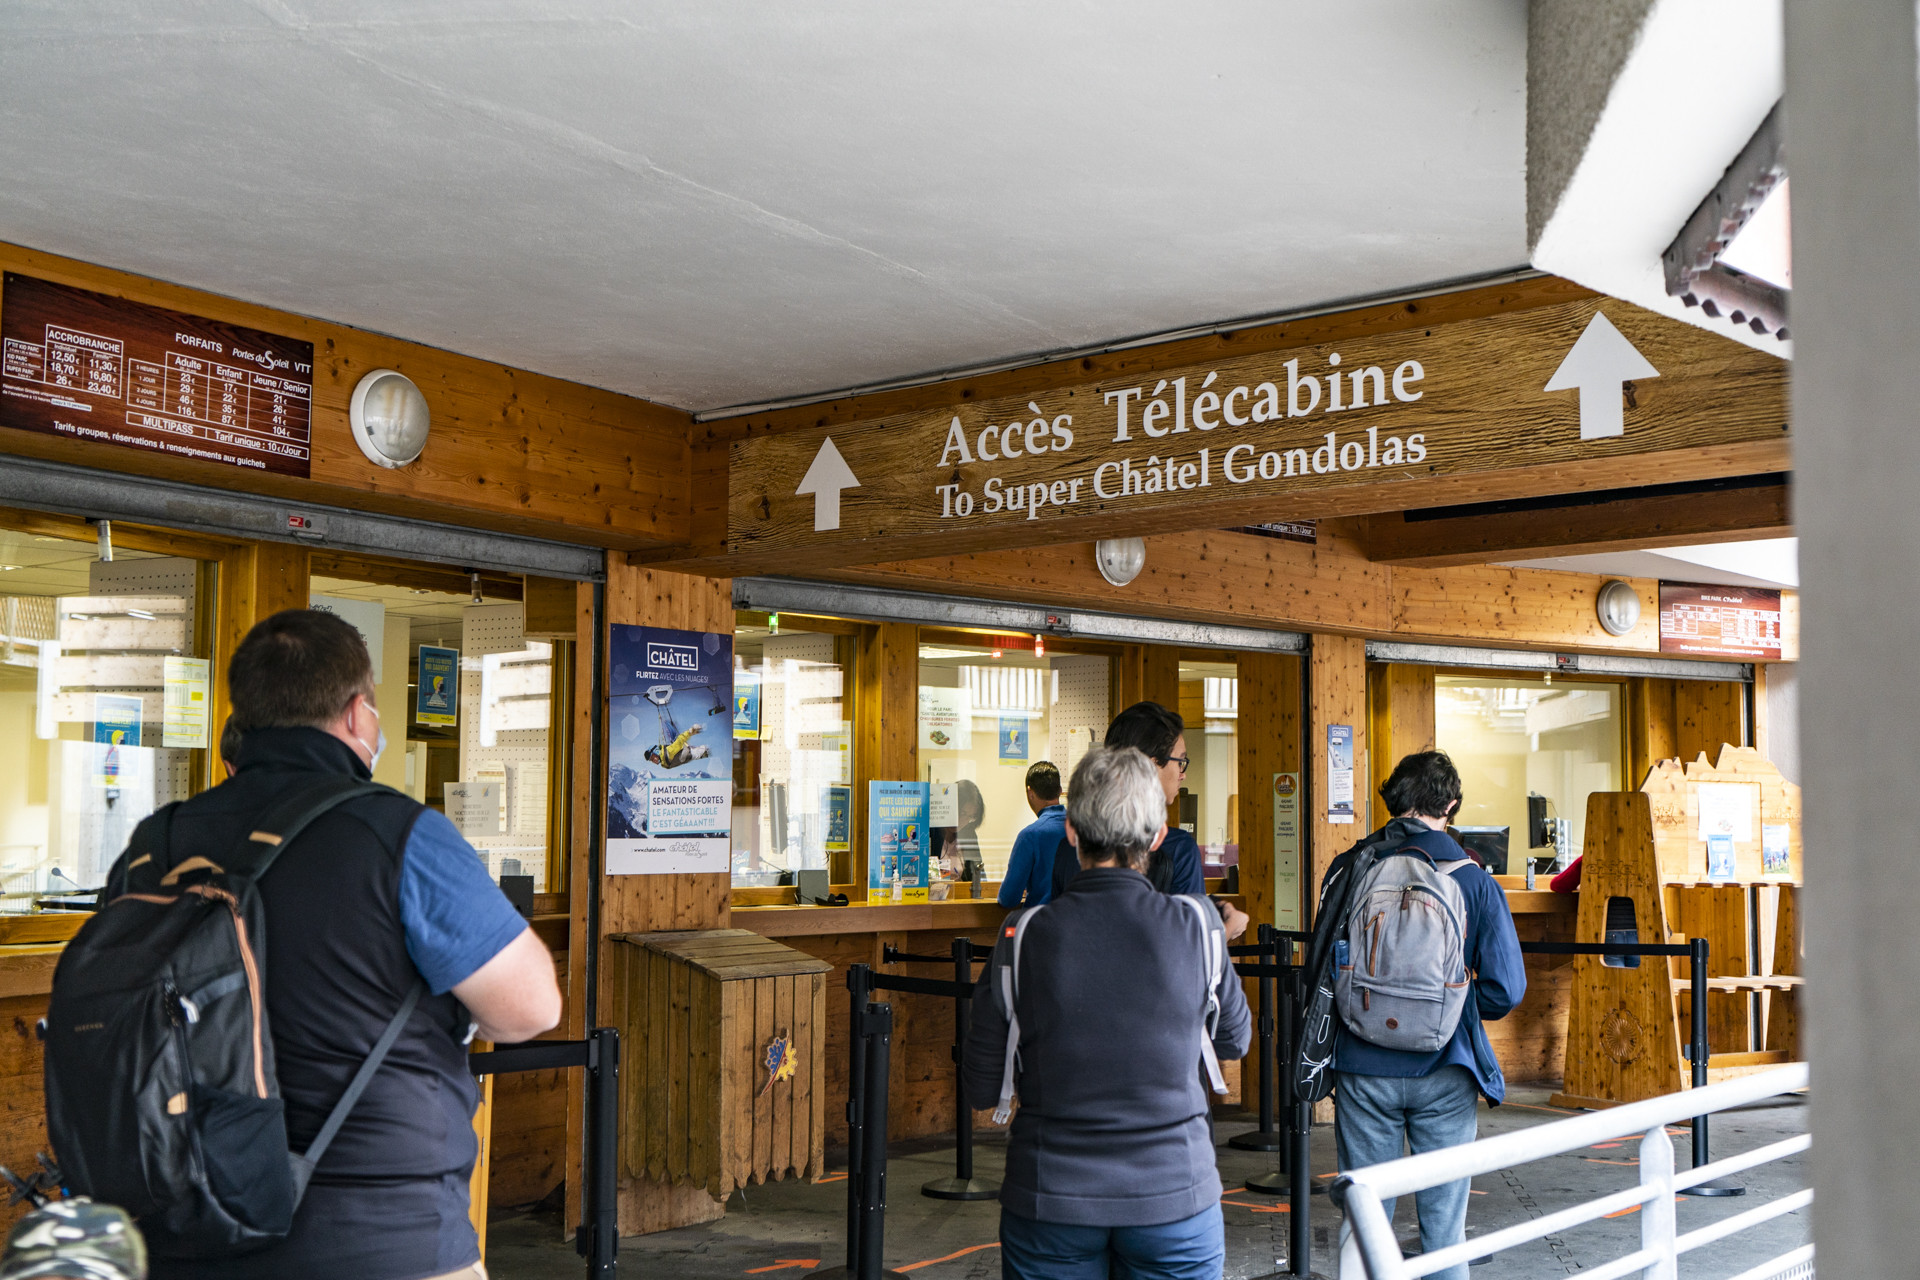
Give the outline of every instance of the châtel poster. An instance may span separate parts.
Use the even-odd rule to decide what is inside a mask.
[[[618,624],[611,628],[606,867],[607,874],[726,873],[730,868],[732,783],[732,636]]]

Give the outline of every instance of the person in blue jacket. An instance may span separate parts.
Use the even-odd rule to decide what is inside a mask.
[[[1466,904],[1465,959],[1473,981],[1472,995],[1450,1041],[1438,1051],[1418,1053],[1385,1048],[1360,1039],[1343,1024],[1337,1028],[1334,1059],[1338,1161],[1343,1172],[1414,1154],[1476,1140],[1478,1098],[1497,1106],[1504,1098],[1505,1082],[1481,1023],[1502,1018],[1525,997],[1526,975],[1515,927],[1502,889],[1446,832],[1448,818],[1458,811],[1463,793],[1459,773],[1446,753],[1431,750],[1402,758],[1380,791],[1393,820],[1337,857],[1329,867],[1322,891],[1369,845],[1381,845],[1376,857],[1395,849],[1416,850],[1455,878]],[[1423,1251],[1430,1252],[1464,1241],[1470,1178],[1415,1193]],[[1435,1274],[1442,1280],[1469,1280],[1465,1264]],[[1393,1204],[1382,1205],[1391,1219]]]
[[[1062,784],[1058,767],[1050,761],[1037,761],[1027,769],[1025,777],[1027,803],[1036,818],[1014,838],[1007,871],[998,892],[998,904],[1005,908],[1043,904],[1053,897],[1052,872],[1056,849],[1065,839],[1065,808],[1061,801]]]
[[[1128,707],[1112,720],[1103,743],[1109,749],[1132,747],[1144,753],[1155,766],[1169,806],[1176,800],[1190,764],[1184,734],[1184,720],[1179,714],[1155,702],[1143,701]],[[1206,892],[1200,848],[1194,836],[1182,827],[1170,825],[1165,839],[1152,855],[1146,872],[1151,885],[1163,894],[1204,896]],[[1052,893],[1057,896],[1081,867],[1072,846],[1062,840],[1054,853]],[[1249,917],[1228,902],[1215,900],[1230,940],[1239,938],[1247,929]]]

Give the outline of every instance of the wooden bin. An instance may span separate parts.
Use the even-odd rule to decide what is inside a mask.
[[[818,1177],[824,1170],[824,1110],[825,980],[830,964],[748,930],[721,930],[617,935],[624,987],[621,1068],[623,1099],[622,1175],[703,1189],[724,1201],[737,1186],[793,1177]],[[790,1041],[796,1067],[789,1079],[774,1080],[767,1064],[769,1048],[778,1037]]]

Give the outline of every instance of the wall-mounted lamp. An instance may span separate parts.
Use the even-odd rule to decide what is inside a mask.
[[[1601,586],[1596,599],[1596,615],[1601,626],[1610,636],[1623,636],[1634,630],[1640,620],[1642,605],[1638,591],[1628,581],[1612,580]]]
[[[1117,587],[1129,585],[1145,567],[1145,546],[1142,538],[1131,538],[1102,540],[1095,543],[1095,560],[1102,577],[1110,584]]]
[[[430,412],[424,396],[409,378],[392,369],[375,369],[360,379],[352,392],[349,409],[351,435],[367,459],[384,468],[399,468],[414,462],[424,449],[430,430]]]

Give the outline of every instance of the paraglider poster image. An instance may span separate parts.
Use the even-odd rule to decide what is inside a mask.
[[[725,873],[730,867],[733,731],[732,638],[724,634],[619,625],[611,627],[606,870],[609,874]]]

